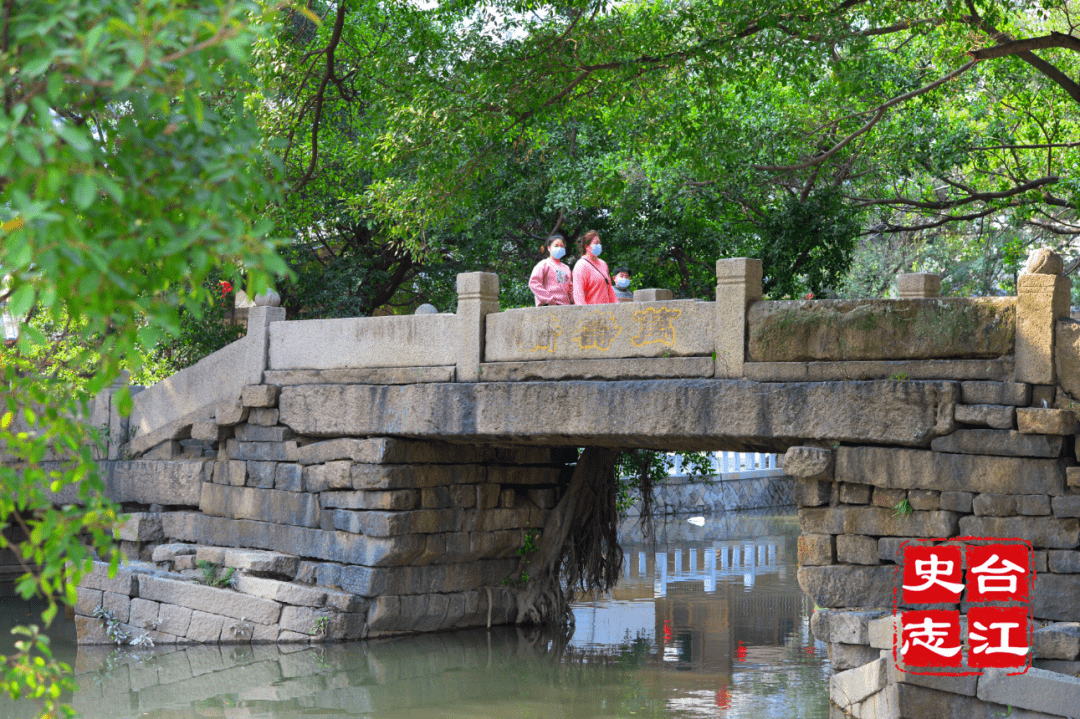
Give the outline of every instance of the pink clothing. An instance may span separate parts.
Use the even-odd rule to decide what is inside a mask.
[[[573,272],[573,300],[576,305],[593,304],[617,303],[618,301],[613,288],[607,265],[604,261],[588,253],[576,262]]]
[[[571,305],[572,283],[572,274],[570,268],[559,260],[548,256],[534,267],[530,277],[529,286],[534,295],[537,306],[548,305]]]

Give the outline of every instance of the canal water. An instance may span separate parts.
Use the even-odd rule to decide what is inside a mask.
[[[233,646],[147,649],[77,648],[70,643],[70,628],[59,627],[58,653],[74,667],[80,688],[70,702],[87,719],[307,718],[320,717],[420,718],[424,717],[525,719],[587,717],[744,717],[748,719],[827,718],[828,667],[824,644],[814,641],[808,627],[812,608],[796,584],[797,519],[793,511],[745,512],[705,518],[669,518],[646,540],[631,522],[623,526],[624,576],[610,596],[584,597],[574,608],[576,627],[571,637],[505,627],[322,646]],[[31,717],[32,706],[0,702],[0,717]]]

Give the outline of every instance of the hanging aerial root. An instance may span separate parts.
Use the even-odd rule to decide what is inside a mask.
[[[522,570],[528,573],[529,582],[516,592],[517,624],[566,624],[572,620],[570,605],[577,590],[588,592],[608,592],[618,580],[622,562],[622,551],[618,541],[617,491],[615,469],[618,452],[603,448],[585,448],[579,458],[568,488],[548,517],[537,553],[523,558]]]

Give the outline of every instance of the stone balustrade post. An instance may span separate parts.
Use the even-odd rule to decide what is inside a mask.
[[[282,307],[265,305],[257,305],[249,308],[247,323],[247,333],[251,346],[249,358],[248,384],[258,384],[262,382],[262,372],[269,368],[269,342],[270,330],[269,326],[272,322],[286,321],[286,309]]]
[[[906,273],[897,275],[898,299],[915,299],[936,298],[940,296],[941,275],[926,273]]]
[[[1039,274],[1029,273],[1019,275],[1017,287],[1015,354],[1014,376],[1016,381],[1039,385],[1055,385],[1057,381],[1054,362],[1055,332],[1057,320],[1070,317],[1070,301],[1071,279],[1057,274]]]
[[[747,328],[747,311],[749,304],[762,299],[762,264],[760,260],[749,258],[718,259],[716,266],[717,285],[716,290],[716,311],[714,329],[715,367],[715,377],[725,379],[742,378],[744,365]]]
[[[486,328],[485,318],[487,314],[499,311],[499,283],[498,274],[477,272],[457,274],[457,283],[458,305],[457,309],[458,325],[458,347],[456,371],[456,381],[461,382],[476,382],[481,380],[480,365],[484,358],[484,347]]]
[[[637,303],[644,302],[666,301],[675,299],[672,291],[668,289],[657,289],[651,288],[649,289],[642,289],[636,290],[633,294],[633,301]]]

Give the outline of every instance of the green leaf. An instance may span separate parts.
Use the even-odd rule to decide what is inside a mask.
[[[92,178],[86,175],[80,175],[75,181],[73,191],[73,198],[78,208],[84,210],[91,206],[97,198],[97,192],[95,184]]]
[[[23,317],[28,311],[33,303],[35,295],[35,290],[32,284],[22,284],[13,294],[8,302],[8,310],[14,317],[19,318]]]
[[[74,149],[80,152],[86,152],[90,150],[92,146],[87,134],[82,130],[67,124],[60,124],[57,130],[58,134]]]

